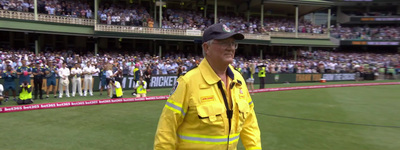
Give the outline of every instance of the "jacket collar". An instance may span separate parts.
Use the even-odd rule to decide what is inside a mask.
[[[201,74],[205,81],[210,85],[214,84],[221,80],[221,79],[214,71],[211,67],[207,60],[207,59],[204,58],[201,63],[200,63],[198,67],[199,67]],[[232,70],[232,66],[230,65],[229,65],[226,72],[229,78],[230,78],[234,81],[235,81],[234,74]]]

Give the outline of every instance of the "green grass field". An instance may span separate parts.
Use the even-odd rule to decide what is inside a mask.
[[[400,85],[352,87],[286,91],[277,92],[257,93],[253,97],[258,120],[262,135],[263,149],[275,150],[400,150],[400,119],[398,115],[400,111],[400,96],[398,92]],[[23,150],[27,149],[42,150],[56,150],[71,149],[96,150],[100,149],[109,150],[121,150],[130,149],[147,150],[152,149],[155,132],[159,116],[166,101],[150,101],[146,102],[139,102],[75,107],[4,113],[0,114],[0,150]],[[106,98],[103,94],[101,98],[97,92],[94,97],[81,97],[57,99],[38,100],[34,103],[44,103],[66,101],[74,101]],[[296,84],[279,84],[267,85],[267,87],[279,87],[313,85],[319,85],[323,83],[300,83]],[[171,89],[154,89],[147,95],[167,95]],[[9,101],[0,107],[15,105],[13,101]],[[355,82],[332,82],[324,84],[334,84],[353,83]],[[244,149],[240,143],[238,149]]]

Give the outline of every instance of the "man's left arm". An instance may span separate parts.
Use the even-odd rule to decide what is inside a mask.
[[[146,89],[147,89],[147,82],[142,82],[143,84],[143,88]]]
[[[30,93],[32,91],[32,87],[28,87],[30,88],[27,88],[27,92]]]
[[[248,95],[248,99],[250,110],[243,125],[242,131],[241,131],[240,135],[243,144],[246,149],[247,150],[261,150],[261,142],[260,131],[257,120],[256,115],[254,109],[254,104],[250,96],[251,95]]]
[[[32,69],[32,73],[33,72],[32,74],[35,76],[38,75],[37,70],[36,69]]]
[[[46,71],[46,68],[44,67],[42,68],[41,69],[41,73],[40,71],[41,75],[44,75]]]
[[[115,85],[113,84],[115,88],[120,88],[121,86],[122,85],[118,82],[117,81]]]

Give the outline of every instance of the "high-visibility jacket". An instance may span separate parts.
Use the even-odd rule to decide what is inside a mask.
[[[145,81],[137,81],[136,86],[137,86],[136,90],[138,91],[135,91],[139,94],[145,94],[148,92],[146,90],[147,86],[147,82]],[[143,85],[140,85],[140,82],[143,82]]]
[[[22,88],[22,91],[19,95],[19,99],[21,100],[25,100],[32,99],[32,90],[31,90],[28,92],[24,87],[23,89],[21,84],[20,88]],[[31,88],[31,85],[26,86],[29,88],[27,89]]]
[[[266,68],[265,67],[261,67],[258,74],[259,77],[265,77],[266,75]]]
[[[235,71],[233,67],[229,65],[227,72],[229,82],[227,86],[223,83],[210,66],[205,58],[197,68],[193,69],[179,78],[167,101],[160,117],[155,137],[154,149],[171,150],[179,149],[180,150],[193,149],[228,150],[235,150],[240,137],[246,149],[261,149],[261,144],[260,133],[254,109],[254,105],[247,88],[245,81],[239,72]],[[225,106],[225,98],[228,103]],[[228,116],[232,116],[230,120]]]
[[[116,85],[115,89],[115,93],[117,97],[121,97],[123,94],[122,90],[122,86],[121,86],[120,82],[116,81],[114,83],[115,87]]]

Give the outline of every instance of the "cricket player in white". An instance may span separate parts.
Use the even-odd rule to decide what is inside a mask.
[[[92,66],[90,62],[87,62],[87,63],[86,67],[83,68],[84,80],[84,96],[87,96],[87,91],[89,90],[90,97],[91,96],[93,96],[93,82],[92,75],[97,72],[94,71],[96,71],[94,67]]]
[[[78,92],[81,97],[82,95],[82,88],[81,88],[82,86],[81,81],[82,69],[80,68],[80,64],[76,63],[74,68],[71,68],[71,75],[73,76],[72,81],[72,97],[75,97],[75,95],[77,87],[78,87]]]
[[[59,98],[62,98],[63,92],[63,88],[65,88],[66,94],[67,97],[71,97],[69,95],[69,80],[68,78],[70,74],[70,71],[68,67],[67,69],[67,65],[66,62],[63,62],[62,68],[60,68],[58,72],[59,74],[60,79],[59,86]]]

